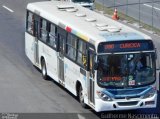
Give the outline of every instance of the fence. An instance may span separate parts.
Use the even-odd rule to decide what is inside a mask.
[[[111,15],[112,14],[114,9],[117,8],[121,20],[128,20],[126,21],[137,23],[137,25],[144,27],[148,27],[149,29],[150,30],[155,31],[159,31],[160,33],[160,0],[96,0],[96,8],[97,8],[105,14],[106,13]]]

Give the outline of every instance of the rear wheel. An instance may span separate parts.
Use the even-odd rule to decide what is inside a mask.
[[[47,73],[46,64],[44,59],[42,59],[41,64],[41,70],[43,79],[47,80]]]
[[[79,100],[82,107],[85,108],[88,106],[84,103],[84,96],[82,87],[80,85],[79,89],[79,93],[78,97],[79,95]]]

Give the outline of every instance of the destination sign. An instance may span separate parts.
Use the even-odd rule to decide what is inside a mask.
[[[101,53],[120,52],[124,52],[139,51],[143,51],[152,50],[154,49],[152,41],[148,40],[143,40],[145,41],[121,41],[111,42],[107,42],[99,44],[98,48],[98,52]]]
[[[119,76],[116,76],[112,77],[103,77],[101,81],[101,82],[105,82],[116,81],[121,81],[122,79],[123,78]]]

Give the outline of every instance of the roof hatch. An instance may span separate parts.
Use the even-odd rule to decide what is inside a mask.
[[[76,16],[79,17],[85,17],[87,15],[84,13],[76,13]]]
[[[70,8],[65,10],[68,12],[75,12],[79,10],[75,8],[74,8]]]
[[[120,32],[121,28],[120,28],[113,26],[104,26],[100,27],[96,27],[101,31],[106,31],[114,33],[115,32]]]
[[[87,17],[85,20],[89,22],[95,22],[97,20],[95,18]]]
[[[109,25],[106,23],[96,23],[96,26],[99,27],[105,27]]]
[[[57,7],[58,9],[64,11],[62,10],[71,9],[75,9],[73,5],[57,5]]]

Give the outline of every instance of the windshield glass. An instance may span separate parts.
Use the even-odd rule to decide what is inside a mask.
[[[71,0],[74,2],[89,2],[89,3],[93,1],[91,0]]]
[[[135,54],[121,54],[103,55],[99,55],[98,58],[98,67],[97,72],[98,84],[103,87],[121,87],[119,88],[128,87],[135,87],[149,84],[155,81],[155,58],[154,53],[141,53],[137,54],[133,53]]]

